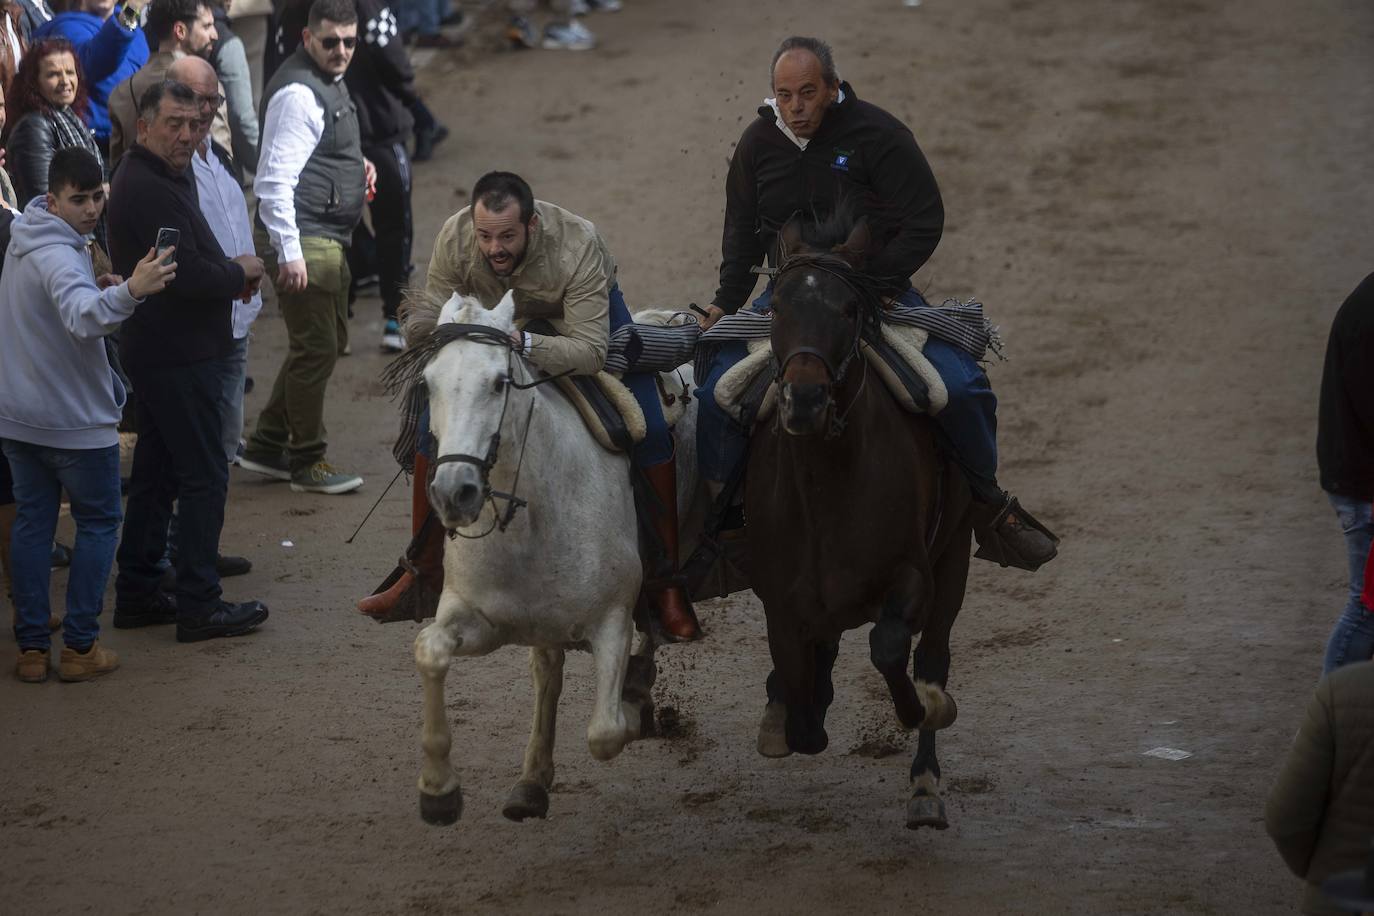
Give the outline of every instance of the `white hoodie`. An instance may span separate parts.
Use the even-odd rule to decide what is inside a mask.
[[[59,217],[47,211],[45,198],[37,197],[11,225],[11,239],[0,280],[0,437],[42,446],[69,449],[96,449],[118,444],[117,426],[127,394],[110,365],[102,338],[116,329],[140,302],[129,291],[127,282],[101,291],[97,286],[85,238]]]

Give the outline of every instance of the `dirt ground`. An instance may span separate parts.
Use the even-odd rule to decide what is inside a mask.
[[[1318,673],[1323,642],[1342,599],[1344,553],[1334,518],[1317,485],[1313,448],[1319,371],[1330,317],[1371,265],[1374,7],[1356,0],[1117,0],[928,0],[915,10],[893,1],[627,0],[625,12],[589,18],[603,45],[594,54],[492,53],[479,39],[451,57],[428,56],[420,81],[455,137],[416,172],[416,262],[423,270],[437,229],[481,172],[501,166],[527,175],[538,194],[594,219],[615,251],[632,306],[704,303],[714,291],[726,157],[767,87],[768,54],[790,32],[827,37],[855,90],[911,124],[940,181],[949,217],[942,245],[918,279],[931,295],[980,296],[1006,336],[1008,359],[989,370],[1000,397],[1002,480],[1065,538],[1061,558],[1035,576],[977,563],[955,638],[951,686],[963,714],[941,740],[951,830],[904,830],[905,775],[915,740],[898,730],[860,633],[842,646],[827,754],[769,762],[753,752],[767,658],[761,607],[750,597],[701,605],[709,640],[662,652],[657,702],[677,709],[677,728],[604,764],[586,753],[590,657],[569,657],[555,792],[548,821],[512,824],[499,815],[526,738],[531,699],[523,649],[456,664],[448,689],[467,810],[456,828],[428,828],[417,816],[419,688],[411,656],[414,625],[376,626],[351,608],[391,567],[408,534],[407,497],[398,485],[353,545],[343,543],[392,474],[393,407],[379,389],[378,303],[360,301],[352,349],[331,382],[331,456],[368,479],[355,497],[309,497],[235,470],[222,547],[253,558],[254,572],[226,583],[228,597],[265,599],[273,617],[252,637],[181,647],[168,631],[107,631],[125,666],[98,684],[31,686],[0,677],[0,913],[604,913],[608,912],[1293,913],[1300,890],[1263,835],[1262,802]],[[250,418],[261,407],[285,346],[281,319],[269,307],[254,332]],[[1192,753],[1177,762],[1143,754],[1162,746]]]

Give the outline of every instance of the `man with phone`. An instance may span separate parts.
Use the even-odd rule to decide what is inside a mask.
[[[110,252],[117,270],[126,271],[166,228],[178,232],[177,277],[164,292],[150,298],[122,327],[121,358],[133,384],[140,433],[134,455],[123,535],[117,556],[115,626],[121,629],[176,622],[179,642],[246,634],[267,619],[267,609],[259,602],[230,603],[223,600],[216,563],[228,482],[228,468],[223,447],[222,364],[232,351],[232,300],[251,298],[263,278],[263,263],[251,254],[228,259],[201,212],[190,166],[201,113],[195,92],[180,82],[163,82],[152,85],[139,102],[138,142],[127,154],[114,178],[109,219]],[[173,500],[178,504],[179,523],[175,597],[159,590]]]
[[[353,0],[316,0],[310,8],[302,46],[283,62],[264,89],[264,123],[254,192],[258,198],[259,248],[268,258],[291,345],[241,462],[243,468],[289,482],[294,491],[327,494],[347,493],[362,487],[362,477],[335,469],[326,459],[325,392],[338,355],[348,346],[347,303],[350,274],[344,251],[362,214],[366,192],[375,183],[375,171],[363,156],[357,111],[343,79],[357,45],[358,20]]]

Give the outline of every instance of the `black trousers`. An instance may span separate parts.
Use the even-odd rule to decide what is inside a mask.
[[[147,600],[157,588],[163,574],[158,565],[167,549],[168,526],[174,501],[178,501],[179,545],[176,559],[178,615],[193,620],[215,609],[221,594],[216,562],[226,500],[229,474],[223,446],[222,375],[218,360],[207,360],[189,365],[167,368],[125,366],[131,378],[138,426],[122,538],[117,553],[116,595],[118,604],[137,604]]]
[[[375,271],[378,275],[384,318],[395,318],[408,282],[412,255],[413,233],[411,201],[411,164],[403,143],[363,144],[363,153],[377,168],[377,186],[375,198],[369,203],[372,231],[361,221],[354,232],[350,254],[350,264],[355,278]],[[374,252],[371,263],[367,265],[368,252]]]

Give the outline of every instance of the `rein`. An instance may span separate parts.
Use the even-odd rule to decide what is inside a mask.
[[[485,454],[480,457],[463,453],[449,453],[438,456],[433,463],[436,468],[446,463],[471,464],[477,468],[481,481],[483,502],[492,504],[493,518],[491,525],[479,534],[469,536],[456,528],[448,529],[448,536],[474,540],[483,538],[498,530],[504,532],[514,519],[518,510],[527,507],[528,502],[516,495],[536,400],[530,403],[513,481],[510,492],[497,491],[491,487],[489,476],[499,457],[502,430],[508,409],[511,389],[529,390],[570,374],[571,370],[524,383],[514,380],[515,347],[505,333],[485,325],[450,323],[442,326],[447,337],[434,351],[453,340],[466,339],[487,345],[506,346],[508,353],[507,373],[504,378],[502,408],[496,429],[490,437]],[[497,506],[497,499],[505,502],[504,512]]]

